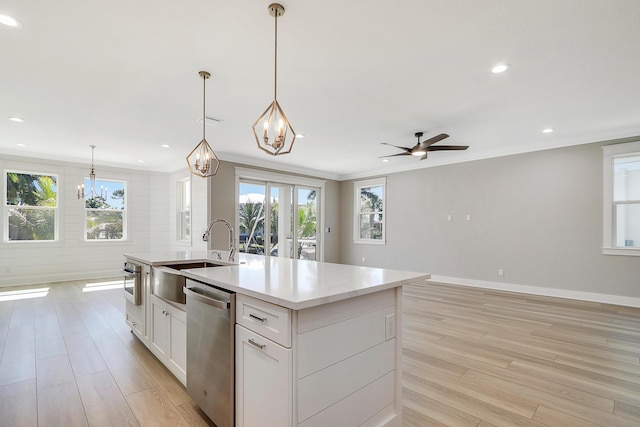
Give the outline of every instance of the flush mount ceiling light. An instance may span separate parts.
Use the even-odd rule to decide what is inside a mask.
[[[96,179],[94,163],[94,153],[95,145],[88,145],[91,147],[92,153],[91,165],[89,177],[90,181],[90,188],[89,193],[91,198],[95,197],[96,193],[95,192],[95,181]],[[84,183],[83,183],[77,187],[77,199],[85,199],[85,190]]]
[[[253,131],[258,147],[267,153],[274,156],[290,153],[297,136],[285,114],[277,101],[277,26],[278,18],[284,14],[285,10],[283,6],[274,2],[268,8],[270,15],[275,18],[274,81],[274,99],[261,116],[256,121],[253,125]]]
[[[21,118],[17,117],[8,117],[8,120],[15,122],[18,122],[21,123],[25,121]]]
[[[206,71],[200,71],[199,74],[203,81],[203,113],[202,118],[203,137],[199,144],[192,150],[186,158],[188,166],[192,174],[205,178],[216,175],[220,164],[220,162],[216,154],[207,141],[205,136],[206,120],[203,118],[206,118],[206,80],[210,77],[210,73]]]
[[[506,64],[497,64],[492,68],[491,72],[495,74],[499,74],[505,72],[508,68],[509,70],[510,65]]]
[[[21,23],[16,19],[11,16],[4,14],[0,14],[0,24],[3,24],[7,26],[15,28],[19,28],[21,27]]]

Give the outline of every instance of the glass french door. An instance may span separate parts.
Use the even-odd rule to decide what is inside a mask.
[[[319,188],[269,182],[256,182],[241,180],[239,184],[238,222],[240,234],[239,239],[239,250],[242,252],[297,259],[319,260],[319,242],[317,231],[319,227],[318,212]]]

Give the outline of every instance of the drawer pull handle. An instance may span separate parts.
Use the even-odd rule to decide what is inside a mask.
[[[249,344],[250,344],[260,349],[261,350],[262,350],[267,346],[264,344],[260,344],[253,340],[254,339],[250,339],[248,340]]]
[[[250,313],[249,316],[250,317],[259,321],[262,323],[266,322],[267,320],[267,318],[265,317],[261,317],[253,313]]]

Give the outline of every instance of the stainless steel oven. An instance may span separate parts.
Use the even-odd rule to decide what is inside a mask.
[[[130,262],[125,262],[121,271],[124,273],[124,295],[127,300],[137,306],[141,305],[142,282],[141,271],[142,270],[141,265]]]

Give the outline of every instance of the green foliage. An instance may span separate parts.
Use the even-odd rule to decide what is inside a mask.
[[[55,209],[57,202],[57,183],[56,176],[27,174],[12,172],[7,172],[7,185],[6,204],[14,207],[9,209],[8,225],[9,229],[9,240],[55,240]]]

